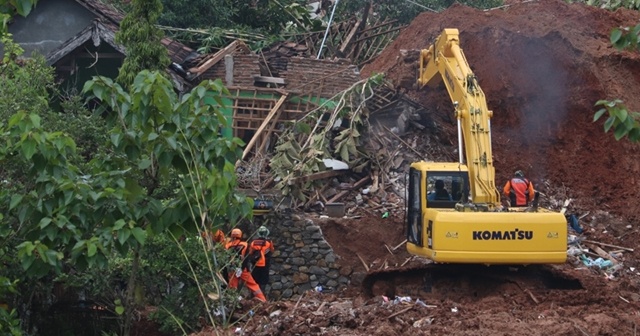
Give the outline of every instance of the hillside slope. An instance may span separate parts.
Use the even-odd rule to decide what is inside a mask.
[[[624,10],[614,12],[578,4],[568,4],[559,0],[544,0],[513,5],[501,10],[483,11],[463,6],[454,6],[441,13],[424,12],[373,62],[362,68],[363,77],[379,71],[385,73],[389,79],[406,90],[406,94],[422,104],[446,123],[453,123],[451,104],[443,86],[430,93],[428,88],[418,91],[411,86],[415,80],[417,63],[415,59],[401,57],[401,50],[416,50],[427,47],[446,28],[459,28],[461,46],[486,95],[489,107],[495,112],[492,121],[494,160],[500,185],[517,169],[521,169],[539,185],[546,181],[555,186],[566,186],[569,196],[577,199],[574,204],[581,210],[604,209],[630,220],[637,220],[640,208],[634,200],[640,198],[640,188],[629,188],[640,183],[640,146],[623,141],[616,142],[611,134],[603,134],[602,122],[592,123],[596,100],[620,98],[634,111],[640,111],[640,53],[620,52],[609,45],[609,33],[613,27],[633,26],[640,23],[640,12]],[[456,131],[454,127],[444,127],[451,131]]]

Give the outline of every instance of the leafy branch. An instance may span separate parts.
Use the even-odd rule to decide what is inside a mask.
[[[640,142],[640,113],[631,111],[626,107],[621,99],[616,99],[612,101],[604,100],[600,100],[594,105],[602,107],[594,114],[593,122],[598,121],[607,111],[609,116],[604,124],[604,131],[608,132],[613,129],[614,133],[615,139],[619,140],[627,136],[630,141],[635,142]],[[613,46],[620,50],[627,50],[631,51],[640,50],[640,44],[639,40],[640,32],[640,23],[632,28],[617,28],[613,29],[610,36],[610,40]],[[640,0],[637,5],[640,7]]]
[[[374,95],[373,88],[380,83],[383,76],[377,75],[370,78],[357,82],[347,89],[336,95],[308,113],[285,131],[281,136],[275,149],[276,153],[271,160],[270,166],[278,182],[277,187],[286,195],[291,195],[305,203],[307,199],[303,191],[311,191],[317,182],[312,181],[300,182],[299,177],[326,170],[323,159],[335,158],[344,161],[353,171],[360,172],[368,165],[367,155],[361,150],[362,142],[362,132],[366,125],[368,111],[365,103]]]

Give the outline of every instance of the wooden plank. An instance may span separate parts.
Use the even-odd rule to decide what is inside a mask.
[[[391,249],[390,249],[388,245],[384,244],[385,248],[387,249],[389,253],[393,255],[393,253]]]
[[[253,75],[254,81],[256,82],[260,82],[278,84],[286,85],[285,79],[284,78],[274,77],[263,76],[257,75]]]
[[[404,241],[403,241],[392,249],[394,251],[401,247],[401,246],[407,242],[406,238]]]
[[[360,28],[361,24],[361,20],[358,20],[353,27],[347,36],[343,40],[341,45],[338,50],[342,53],[344,53],[351,43],[352,40]],[[369,3],[366,4],[369,5]]]
[[[275,117],[274,116],[274,120],[271,124],[264,138],[265,139],[261,144],[257,151],[258,154],[262,153],[268,142],[268,140],[273,132],[277,123],[277,121],[279,121],[283,111],[286,111],[286,108],[281,108],[283,109],[279,109]]]
[[[288,94],[284,94],[286,95],[282,95],[275,105],[271,110],[260,126],[247,145],[244,151],[242,156],[242,160],[244,160],[259,137],[260,134],[269,123],[273,117],[280,108],[284,102],[288,98]]]
[[[356,254],[357,256],[363,265],[367,272],[369,271],[369,267],[361,256],[357,253]]]
[[[400,27],[396,27],[383,32],[379,32],[359,39],[354,42],[356,43],[361,42],[367,40],[369,40],[376,37],[381,35],[385,35],[392,32],[400,30],[406,27],[407,26],[398,26]]]
[[[533,294],[529,289],[525,289],[524,292],[527,293],[534,302],[534,303],[539,304],[539,301]]]
[[[413,305],[409,306],[409,307],[395,313],[389,316],[388,319],[390,319],[394,317],[405,313],[414,308],[414,306]]]
[[[618,264],[618,261],[614,258],[608,253],[599,247],[595,245],[591,244],[586,244],[589,248],[593,250],[599,256],[604,259],[609,260],[614,264]]]
[[[358,181],[348,190],[344,190],[337,194],[335,196],[328,200],[328,203],[333,203],[340,199],[350,192],[351,190],[355,190],[361,187],[370,180],[370,176],[368,174],[367,176]]]
[[[223,49],[214,54],[213,56],[197,66],[189,69],[189,72],[197,76],[211,67],[217,63],[225,57],[225,56],[234,52],[239,42],[240,41],[236,40]]]
[[[292,182],[300,183],[321,179],[332,177],[344,174],[350,171],[351,170],[326,170],[328,171],[323,171],[300,177],[299,177],[292,179]]]
[[[582,240],[583,242],[595,244],[602,246],[616,248],[618,249],[627,251],[632,252],[634,251],[634,249],[610,244],[607,244],[595,241],[584,239],[586,240]]]
[[[86,28],[81,32],[74,37],[68,44],[62,45],[48,55],[46,59],[47,65],[52,65],[54,64],[63,57],[67,55],[91,39],[92,33],[94,26],[92,25]]]

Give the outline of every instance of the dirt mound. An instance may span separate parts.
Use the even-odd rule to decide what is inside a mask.
[[[459,28],[462,48],[486,95],[489,108],[494,111],[492,141],[498,184],[507,180],[515,169],[523,169],[537,187],[547,184],[568,187],[568,196],[576,199],[576,209],[583,212],[595,209],[604,209],[630,220],[638,220],[640,207],[637,202],[628,201],[640,197],[640,189],[628,187],[639,184],[640,160],[640,146],[614,140],[612,134],[603,134],[602,122],[592,123],[596,100],[620,98],[634,111],[640,110],[640,53],[618,52],[610,46],[608,33],[615,27],[634,26],[640,22],[640,12],[624,10],[612,12],[579,4],[568,4],[562,1],[547,0],[516,4],[500,10],[483,11],[457,5],[441,13],[425,12],[415,19],[381,55],[361,71],[364,76],[383,71],[392,82],[404,87],[406,95],[428,108],[430,113],[438,115],[444,124],[453,124],[452,107],[444,87],[419,91],[406,84],[415,82],[417,63],[415,59],[401,57],[401,50],[415,50],[427,47],[446,28]],[[445,126],[444,131],[456,130]]]

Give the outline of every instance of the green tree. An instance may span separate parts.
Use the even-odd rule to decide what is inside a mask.
[[[8,23],[15,14],[26,17],[37,4],[38,0],[0,0],[0,34],[5,33],[8,27]]]
[[[232,0],[162,0],[164,10],[161,15],[159,21],[161,25],[179,28],[229,27],[233,26],[232,16],[236,13],[235,6],[236,1]]]
[[[131,10],[125,17],[120,24],[120,29],[116,35],[116,42],[124,46],[127,54],[118,75],[117,82],[127,87],[131,84],[138,73],[143,70],[155,70],[164,71],[170,63],[166,48],[162,44],[163,32],[156,26],[162,10],[162,4],[160,0],[133,0]]]
[[[231,20],[237,25],[258,29],[262,32],[269,34],[279,34],[286,30],[291,22],[300,30],[313,29],[319,29],[320,22],[311,20],[309,11],[307,8],[307,1],[301,0],[252,0],[250,1],[239,1],[235,2],[235,13]]]
[[[218,109],[225,89],[220,82],[204,82],[180,98],[174,92],[170,81],[158,72],[143,71],[137,76],[128,92],[108,78],[97,77],[85,84],[85,91],[104,103],[109,112],[108,118],[111,128],[105,152],[95,157],[82,168],[72,162],[77,155],[75,142],[63,133],[43,131],[39,115],[18,111],[0,131],[7,142],[0,149],[0,166],[11,156],[18,155],[30,164],[24,175],[36,182],[33,190],[0,192],[0,200],[8,210],[3,223],[24,240],[17,248],[19,260],[27,275],[40,278],[52,270],[61,272],[65,264],[79,271],[91,267],[105,267],[111,253],[134,254],[124,307],[125,317],[125,334],[128,334],[132,314],[138,255],[148,236],[171,232],[176,236],[232,222],[251,214],[252,202],[235,192],[235,173],[234,164],[241,154],[241,141],[236,138],[231,140],[219,137],[220,128],[226,126],[226,120]],[[177,190],[161,193],[161,186],[173,178],[177,179]]]
[[[604,131],[607,132],[613,129],[615,139],[620,140],[626,136],[631,142],[640,142],[640,112],[629,111],[621,99],[615,99],[611,101],[607,100],[600,100],[594,105],[602,107],[594,114],[594,122],[600,119],[607,112],[609,116],[604,124]],[[634,27],[621,29],[616,28],[612,30],[610,37],[611,42],[618,50],[640,51],[640,23]]]

